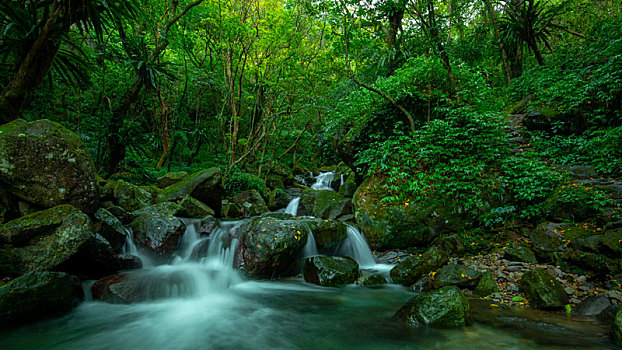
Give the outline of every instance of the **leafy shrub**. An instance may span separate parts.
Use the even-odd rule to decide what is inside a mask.
[[[551,196],[547,201],[545,210],[549,211],[549,216],[554,219],[579,222],[598,215],[605,207],[613,205],[613,202],[605,192],[595,187],[584,184],[575,183],[571,183],[560,186],[554,190]]]
[[[256,190],[263,196],[261,197],[267,198],[267,188],[266,184],[264,180],[254,175],[246,173],[240,172],[235,172],[230,174],[225,183],[224,188],[226,192],[226,196],[232,197],[244,191],[251,190]]]

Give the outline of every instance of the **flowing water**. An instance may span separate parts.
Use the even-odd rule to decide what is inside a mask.
[[[307,350],[450,349],[506,350],[515,349],[572,349],[549,345],[536,344],[533,337],[521,336],[512,329],[495,329],[478,324],[461,329],[443,330],[408,328],[394,322],[390,317],[414,294],[403,287],[392,285],[379,289],[370,289],[354,285],[341,288],[325,288],[305,283],[300,277],[276,281],[252,281],[246,279],[232,267],[237,241],[232,237],[240,222],[223,222],[208,238],[197,234],[194,221],[188,221],[186,233],[172,263],[130,272],[141,276],[150,300],[127,305],[111,304],[98,301],[86,301],[66,316],[17,329],[0,330],[1,349],[92,350],[122,349],[177,350],[247,350],[268,349]],[[355,250],[354,257],[362,260],[368,253]],[[582,349],[605,349],[598,344],[582,347]],[[308,249],[312,251],[313,239],[309,234]],[[349,230],[349,235],[358,236],[354,230]],[[127,246],[127,252],[139,252]],[[373,267],[373,257],[367,262]]]
[[[297,214],[299,204],[300,200],[300,197],[295,197],[290,201],[284,211],[284,213],[289,214],[293,215],[291,216],[296,216]]]
[[[331,186],[331,184],[334,178],[335,174],[334,172],[323,172],[325,173],[320,173],[316,178],[316,183],[314,183],[311,187],[312,189],[317,190],[333,190]]]

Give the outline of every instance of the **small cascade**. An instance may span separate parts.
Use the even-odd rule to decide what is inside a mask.
[[[340,178],[341,182],[340,180],[340,186],[343,186],[345,182],[344,179],[344,174],[341,174],[341,180]]]
[[[363,235],[356,227],[347,224],[347,237],[342,244],[338,251],[339,255],[343,255],[351,257],[357,261],[361,267],[370,267],[376,265],[376,261]]]
[[[133,232],[131,228],[126,228],[126,239],[124,244],[121,250],[121,254],[128,255],[136,256],[142,261],[143,267],[150,267],[155,265],[152,259],[147,255],[140,252],[135,243],[133,237]]]
[[[335,172],[323,172],[325,173],[321,173],[316,177],[316,181],[311,187],[312,189],[317,190],[333,190],[331,186],[331,184],[334,178],[335,174]]]
[[[314,236],[312,232],[309,232],[309,233],[307,237],[307,241],[303,249],[302,253],[302,257],[305,258],[313,256],[320,254],[319,253]]]
[[[297,213],[300,200],[300,197],[294,197],[287,206],[284,211],[284,213],[294,215],[292,216],[297,216]]]

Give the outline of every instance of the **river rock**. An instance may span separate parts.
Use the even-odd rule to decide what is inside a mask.
[[[496,283],[493,274],[489,271],[485,271],[482,275],[479,282],[475,288],[474,293],[481,297],[489,296],[488,295],[499,292],[499,289]]]
[[[361,284],[366,287],[371,288],[379,288],[387,284],[388,282],[385,276],[384,276],[380,274],[373,274],[364,278]]]
[[[342,196],[348,198],[352,198],[358,187],[356,183],[356,177],[354,173],[349,173],[349,176],[347,176],[345,181],[344,184],[339,187],[338,193]]]
[[[432,247],[422,254],[417,256],[410,256],[400,262],[390,271],[390,275],[395,283],[407,286],[414,284],[417,280],[431,272],[435,271],[447,263],[449,259],[446,253],[437,247]]]
[[[575,309],[576,313],[582,316],[596,316],[600,314],[605,310],[611,305],[609,298],[605,295],[600,294],[590,296],[577,305]]]
[[[63,271],[84,279],[93,280],[101,278],[112,274],[118,271],[121,267],[117,258],[115,258],[113,250],[108,241],[102,235],[96,235],[96,237],[90,239],[85,242],[76,254],[72,255],[69,259],[58,266],[55,270]]]
[[[130,223],[130,227],[133,231],[136,242],[150,251],[162,256],[168,257],[177,249],[179,241],[185,230],[185,223],[174,215],[184,208],[175,203],[163,202],[134,212],[138,217]]]
[[[609,230],[603,234],[601,238],[602,246],[602,252],[610,256],[615,257],[622,257],[622,229],[616,229],[612,230]]]
[[[503,258],[511,261],[522,262],[532,264],[537,264],[537,260],[534,253],[529,248],[523,247],[510,247],[505,250]]]
[[[98,207],[99,197],[95,168],[90,155],[78,136],[57,123],[46,120],[41,120],[29,122],[19,119],[0,126],[0,185],[16,196],[28,202],[44,208],[54,207],[63,204],[70,204],[87,213],[94,213]]]
[[[529,234],[535,254],[540,258],[549,260],[552,254],[559,251],[562,244],[562,237],[560,233],[565,226],[557,223],[548,222],[539,225]]]
[[[162,190],[158,197],[158,202],[178,200],[189,194],[194,198],[204,203],[215,211],[216,215],[221,215],[221,205],[223,189],[222,184],[221,170],[218,168],[209,168],[190,175],[182,181],[173,184]]]
[[[109,182],[103,187],[103,192],[113,200],[115,204],[123,208],[127,211],[135,211],[151,205],[152,201],[152,193],[146,189],[124,181],[122,180],[116,180],[118,181]]]
[[[326,219],[335,219],[341,216],[351,214],[352,212],[352,204],[351,200],[343,197],[334,191],[326,190],[313,190],[309,189],[302,192],[298,211],[298,215],[306,215]]]
[[[304,220],[280,220],[268,217],[256,217],[243,223],[238,229],[239,241],[239,260],[237,264],[239,268],[252,275],[261,278],[273,278],[295,274],[295,268],[298,263],[298,257],[306,242],[308,233],[310,229],[308,223]]]
[[[289,203],[294,197],[290,195],[284,190],[278,188],[269,192],[268,207],[269,209],[274,211],[279,209],[286,208]]]
[[[50,317],[58,316],[69,311],[83,299],[83,293],[80,281],[77,277],[61,272],[31,272],[13,280],[7,284],[0,287],[0,325],[7,327],[14,327],[26,323]]]
[[[169,186],[179,182],[185,179],[188,175],[188,173],[184,171],[180,171],[176,172],[170,172],[158,178],[156,181],[158,188],[163,189]]]
[[[314,256],[304,260],[303,267],[303,274],[305,281],[311,283],[327,287],[338,287],[354,283],[358,276],[359,272],[359,267],[357,262],[353,258],[342,256]]]
[[[449,327],[460,327],[468,325],[471,323],[469,302],[460,289],[454,286],[449,286],[427,293],[418,295],[409,300],[393,317],[398,320],[411,326],[418,327],[425,326],[446,328]]]
[[[611,336],[614,343],[618,345],[622,346],[622,308],[620,308],[616,314],[612,328],[611,332]]]
[[[35,214],[17,219],[5,224],[3,228],[8,228],[20,238],[12,244],[16,247],[12,250],[18,262],[17,268],[20,273],[25,273],[31,271],[42,271],[54,269],[78,253],[89,240],[95,238],[96,234],[88,216],[70,205],[62,205]]]
[[[99,220],[100,229],[99,230],[100,234],[107,240],[114,251],[118,251],[122,248],[126,241],[126,230],[121,221],[107,210],[101,207],[95,214],[95,218]]]
[[[452,285],[464,288],[468,287],[472,288],[478,285],[482,275],[480,272],[466,265],[458,263],[452,263],[442,267],[434,276],[434,281],[433,283],[435,288],[440,288]]]
[[[185,195],[179,204],[184,208],[178,213],[182,217],[193,218],[197,218],[201,219],[210,216],[215,216],[215,211],[205,204],[194,198],[189,195]]]
[[[248,217],[259,216],[265,213],[269,212],[268,207],[261,195],[257,190],[247,190],[249,191],[244,191],[238,194],[230,200],[237,205],[242,210],[243,216]]]
[[[310,229],[313,234],[318,250],[323,253],[330,251],[340,245],[347,236],[347,225],[341,222],[333,220],[309,219],[307,221]]]
[[[545,269],[537,268],[523,274],[523,275],[519,282],[519,288],[526,296],[529,302],[533,307],[541,309],[559,309],[565,307],[569,302],[568,297],[560,283],[549,273]]]

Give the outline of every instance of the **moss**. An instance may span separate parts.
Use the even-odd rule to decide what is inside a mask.
[[[338,287],[353,283],[359,275],[359,266],[357,262],[351,258],[339,256],[316,256],[305,259],[303,266],[303,273],[305,281],[327,287]]]
[[[435,291],[415,296],[395,314],[394,318],[414,327],[428,326],[442,328],[467,326],[471,323],[470,310],[470,305],[467,299],[457,287],[453,286],[448,286]]]

